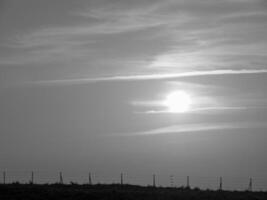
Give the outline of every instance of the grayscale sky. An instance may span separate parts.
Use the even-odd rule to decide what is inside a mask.
[[[122,171],[136,177],[142,174],[175,174],[181,177],[188,175],[199,177],[254,177],[258,180],[259,188],[267,188],[267,161],[266,157],[267,123],[267,1],[261,0],[84,0],[0,0],[0,169],[19,171],[37,170],[50,171],[67,171],[72,174],[89,171],[98,174],[118,174]],[[181,113],[168,112],[162,103],[172,91],[183,91],[191,97],[191,107],[187,112]]]

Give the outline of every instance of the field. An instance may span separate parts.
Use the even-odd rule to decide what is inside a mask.
[[[0,200],[40,200],[51,199],[58,200],[65,199],[86,200],[90,199],[97,200],[135,200],[173,200],[177,199],[182,200],[231,200],[262,200],[267,199],[267,192],[229,191],[217,191],[205,190],[182,188],[178,188],[146,187],[130,185],[120,185],[116,184],[108,185],[86,185],[70,184],[66,185],[56,184],[46,184],[42,185],[36,184],[21,184],[16,183],[12,184],[0,185]]]

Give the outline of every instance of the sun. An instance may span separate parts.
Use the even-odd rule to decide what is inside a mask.
[[[169,112],[176,113],[183,113],[189,111],[192,101],[190,95],[184,91],[176,91],[169,93],[166,97],[163,103],[168,109]]]

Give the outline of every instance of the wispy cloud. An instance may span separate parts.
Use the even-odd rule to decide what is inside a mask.
[[[169,0],[164,3],[155,1],[154,3],[143,4],[142,2],[134,3],[130,6],[121,2],[121,4],[111,5],[107,2],[98,6],[86,8],[86,7],[76,11],[71,11],[70,15],[81,17],[80,23],[74,25],[56,26],[49,26],[44,28],[40,28],[27,34],[18,34],[14,43],[9,44],[14,47],[26,48],[35,47],[51,46],[63,44],[81,44],[81,41],[86,42],[95,40],[91,37],[99,36],[99,34],[103,34],[103,36],[111,34],[116,34],[147,29],[151,27],[170,24],[172,20],[176,24],[178,19],[174,20],[171,16],[165,15],[166,16],[156,14],[158,9],[167,5],[171,2]]]
[[[242,106],[221,106],[213,107],[215,106],[207,107],[192,108],[185,113],[182,113],[183,115],[187,113],[189,114],[194,113],[212,113],[220,111],[233,111],[244,110],[251,109],[249,108],[251,107]],[[134,113],[141,114],[164,114],[169,113],[171,114],[173,113],[166,109],[162,110],[156,110],[138,111]],[[174,113],[172,114],[177,114],[178,113]],[[256,107],[252,107],[251,108],[255,108]]]
[[[241,129],[248,128],[261,128],[266,127],[266,123],[257,122],[253,123],[249,122],[241,122],[239,123],[205,123],[187,124],[175,125],[163,127],[161,128],[153,129],[145,131],[136,132],[124,134],[118,134],[118,136],[149,136],[167,134],[189,133],[212,131],[221,130]]]
[[[133,81],[150,80],[154,80],[182,78],[190,77],[205,76],[212,76],[231,75],[252,74],[258,74],[267,73],[267,69],[258,69],[254,70],[250,69],[243,69],[241,70],[223,70],[201,71],[196,71],[180,73],[158,74],[147,74],[119,76],[100,77],[90,78],[65,79],[55,80],[47,80],[39,81],[25,82],[25,84],[30,84],[45,85],[49,86],[50,85],[67,85],[91,83],[102,82],[126,81]]]
[[[15,35],[11,35],[0,48],[5,48],[5,54],[1,54],[0,66],[21,66],[25,68],[41,67],[48,68],[49,73],[43,77],[45,79],[33,83],[45,85],[78,84],[90,82],[165,79],[183,77],[228,74],[265,73],[267,60],[266,53],[266,19],[266,8],[260,0],[251,1],[243,0],[209,0],[201,1],[195,0],[181,1],[177,0],[157,1],[97,1],[86,4],[81,8],[69,11],[68,16],[75,18],[75,23],[51,24],[35,27],[29,30],[20,31]],[[25,75],[26,80],[34,80],[39,70]],[[61,71],[56,80],[49,80],[53,78],[54,69]],[[91,76],[87,78],[79,78],[78,73]],[[15,80],[18,73],[10,70]],[[63,79],[66,77],[78,77],[77,79]],[[78,70],[74,74],[74,65]],[[12,80],[8,76],[7,80]]]

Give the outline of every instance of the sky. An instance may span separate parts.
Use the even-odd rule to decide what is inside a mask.
[[[132,0],[0,0],[0,169],[18,173],[34,170],[46,173],[62,171],[82,181],[81,174],[90,171],[96,176],[115,177],[121,172],[139,180],[137,184],[147,184],[153,173],[163,177],[159,182],[163,185],[169,184],[168,175],[175,174],[181,182],[188,175],[195,177],[195,185],[204,186],[205,181],[211,183],[208,178],[221,176],[236,179],[227,183],[227,188],[247,187],[248,178],[252,177],[256,179],[255,188],[267,190],[266,132],[267,124],[267,1],[263,0]],[[183,113],[170,112],[163,103],[167,96],[176,91],[184,91],[191,99],[190,109]]]

